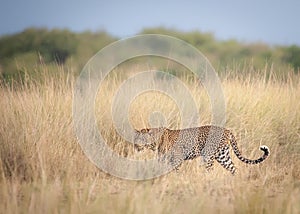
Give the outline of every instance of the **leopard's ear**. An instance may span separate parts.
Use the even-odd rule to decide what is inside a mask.
[[[164,131],[168,129],[165,127],[159,127],[159,131]]]

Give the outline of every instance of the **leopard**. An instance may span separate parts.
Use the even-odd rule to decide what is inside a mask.
[[[204,125],[204,126],[182,129],[173,130],[165,127],[151,128],[146,128],[139,130],[135,130],[133,142],[135,150],[142,151],[145,149],[149,149],[157,152],[160,161],[167,161],[174,169],[178,170],[183,161],[194,159],[201,156],[204,162],[207,171],[211,171],[213,168],[215,160],[233,175],[235,175],[237,170],[230,156],[230,145],[239,160],[247,164],[258,164],[264,161],[270,155],[270,149],[265,145],[260,146],[260,150],[263,150],[263,155],[259,158],[254,160],[243,157],[238,147],[236,139],[233,133],[228,129],[223,127],[211,125]]]

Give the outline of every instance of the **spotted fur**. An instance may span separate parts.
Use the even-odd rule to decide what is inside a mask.
[[[152,128],[139,130],[136,130],[134,137],[134,142],[135,148],[139,151],[145,148],[150,149],[154,151],[158,151],[158,153],[160,160],[167,160],[173,167],[178,168],[184,160],[189,160],[201,156],[206,164],[206,168],[209,172],[212,168],[215,160],[221,164],[224,168],[228,170],[233,174],[235,174],[236,170],[229,153],[229,147],[231,146],[236,156],[243,162],[247,164],[257,164],[263,161],[269,156],[270,152],[268,146],[261,146],[260,149],[265,153],[259,158],[254,160],[248,159],[242,156],[238,148],[236,140],[232,132],[227,129],[215,126],[203,126],[199,127],[179,130],[172,130],[165,128]]]

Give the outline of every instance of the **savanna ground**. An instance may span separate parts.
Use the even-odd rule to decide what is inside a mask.
[[[238,169],[238,174],[233,176],[216,163],[213,172],[207,173],[198,159],[184,163],[179,170],[152,180],[142,181],[123,180],[105,173],[92,164],[82,151],[76,139],[72,122],[72,103],[75,78],[72,74],[56,75],[48,75],[46,67],[39,80],[26,76],[22,85],[1,83],[0,92],[0,212],[5,213],[207,213],[300,213],[300,76],[291,72],[283,79],[269,73],[237,75],[238,69],[221,78],[226,100],[226,127],[232,130],[237,137],[242,154],[249,158],[258,158],[262,153],[259,149],[259,145],[267,145],[271,151],[270,157],[261,164],[248,166],[240,161],[232,154],[233,160]],[[105,81],[100,90],[96,104],[96,112],[99,128],[113,149],[121,155],[128,156],[135,154],[132,145],[121,138],[114,129],[110,116],[110,108],[115,91],[126,77],[119,77],[117,72]],[[146,126],[151,112],[158,111],[164,113],[169,128],[180,128],[179,114],[173,101],[163,94],[151,92],[139,95],[131,104],[129,115],[132,125],[138,129]],[[210,122],[209,98],[197,82],[191,81],[186,78],[185,82],[197,102],[202,125]]]

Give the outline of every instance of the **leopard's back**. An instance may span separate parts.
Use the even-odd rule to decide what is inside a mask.
[[[207,144],[211,142],[211,146],[215,151],[220,146],[219,144],[227,143],[225,139],[229,138],[230,131],[226,129],[220,127],[207,125],[208,126],[204,126],[184,129],[174,130],[166,129],[163,135],[163,137],[159,143],[158,152],[161,154],[165,153],[175,146],[175,147],[182,148],[185,152],[189,154],[194,157],[185,157],[185,159],[191,159],[196,157],[200,155],[202,150]]]

